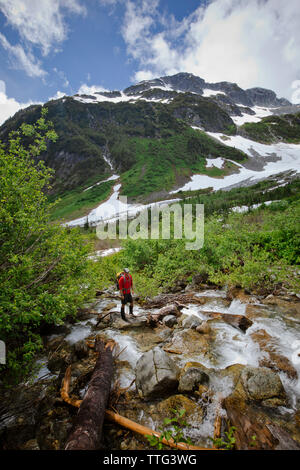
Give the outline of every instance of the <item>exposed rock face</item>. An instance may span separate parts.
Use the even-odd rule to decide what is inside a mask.
[[[253,88],[247,89],[246,94],[253,104],[259,106],[275,107],[278,106],[288,106],[292,104],[286,99],[282,98],[278,99],[275,93],[271,90],[266,89],[257,87]]]
[[[236,103],[241,104],[245,106],[252,106],[253,104],[251,99],[247,96],[246,92],[237,85],[238,84],[227,82],[218,82],[220,83],[208,84],[207,83],[207,88],[224,92],[228,96]]]
[[[109,92],[95,92],[95,94],[98,94],[105,97],[112,98],[121,97],[121,95],[120,91],[111,91]]]
[[[144,397],[157,397],[162,396],[176,389],[178,385],[178,379],[179,371],[175,363],[168,355],[168,354],[158,347],[155,348],[142,355],[138,361],[136,367],[136,384],[139,394]]]
[[[205,80],[192,74],[188,73],[178,73],[177,75],[161,77],[161,80],[167,85],[171,87],[176,90],[179,90],[183,92],[190,92],[199,94],[203,94],[203,88],[205,88]]]

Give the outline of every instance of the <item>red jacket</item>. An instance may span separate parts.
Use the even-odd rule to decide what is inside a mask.
[[[129,274],[124,274],[120,277],[119,282],[119,288],[122,292],[124,294],[129,294],[133,284],[132,280],[132,276]]]

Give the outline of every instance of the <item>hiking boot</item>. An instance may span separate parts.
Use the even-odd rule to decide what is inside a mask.
[[[122,308],[121,310],[121,318],[126,322],[128,322],[127,318],[126,320],[125,312]]]
[[[134,316],[133,315],[133,306],[128,307],[130,308],[130,315]]]

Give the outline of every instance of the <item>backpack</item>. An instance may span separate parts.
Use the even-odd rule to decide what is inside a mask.
[[[125,276],[124,271],[122,271],[116,274],[116,287],[119,291],[119,281],[122,276]]]

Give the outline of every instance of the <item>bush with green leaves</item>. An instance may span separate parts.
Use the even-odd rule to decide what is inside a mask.
[[[254,210],[244,214],[230,213],[222,217],[215,215],[206,218],[204,226],[205,236],[203,248],[196,250],[186,250],[186,239],[155,240],[127,240],[124,244],[124,249],[121,253],[122,259],[133,270],[138,281],[136,285],[136,291],[143,297],[156,294],[173,286],[177,280],[187,280],[201,272],[209,282],[222,286],[239,286],[243,288],[253,290],[263,288],[272,291],[276,285],[284,285],[291,289],[299,289],[299,277],[294,274],[300,263],[300,241],[299,236],[300,204],[298,199],[285,205],[276,203],[272,205]]]
[[[236,441],[234,434],[236,427],[232,426],[230,426],[228,431],[225,432],[225,439],[221,438],[223,437],[212,439],[214,438],[210,438],[217,449],[232,450],[234,449]]]
[[[94,291],[96,280],[95,265],[87,258],[91,248],[84,242],[79,230],[72,230],[49,221],[51,207],[44,192],[48,188],[52,173],[39,158],[40,153],[46,149],[49,142],[57,138],[50,122],[46,120],[47,109],[43,108],[41,116],[34,125],[22,125],[20,130],[11,134],[7,144],[0,143],[0,215],[1,219],[0,232],[0,339],[6,343],[7,353],[6,365],[1,366],[1,374],[8,382],[17,381],[29,372],[36,352],[42,348],[41,332],[48,324],[61,324],[68,315],[74,315],[79,307]]]
[[[174,443],[185,443],[192,446],[192,442],[189,437],[185,438],[184,435],[184,428],[189,426],[184,417],[186,410],[184,409],[171,409],[170,411],[174,414],[174,418],[165,418],[163,422],[163,426],[159,428],[160,432],[159,436],[153,435],[146,435],[148,441],[151,446],[161,450],[165,448],[167,444],[163,443],[163,440],[167,441],[171,441]]]

